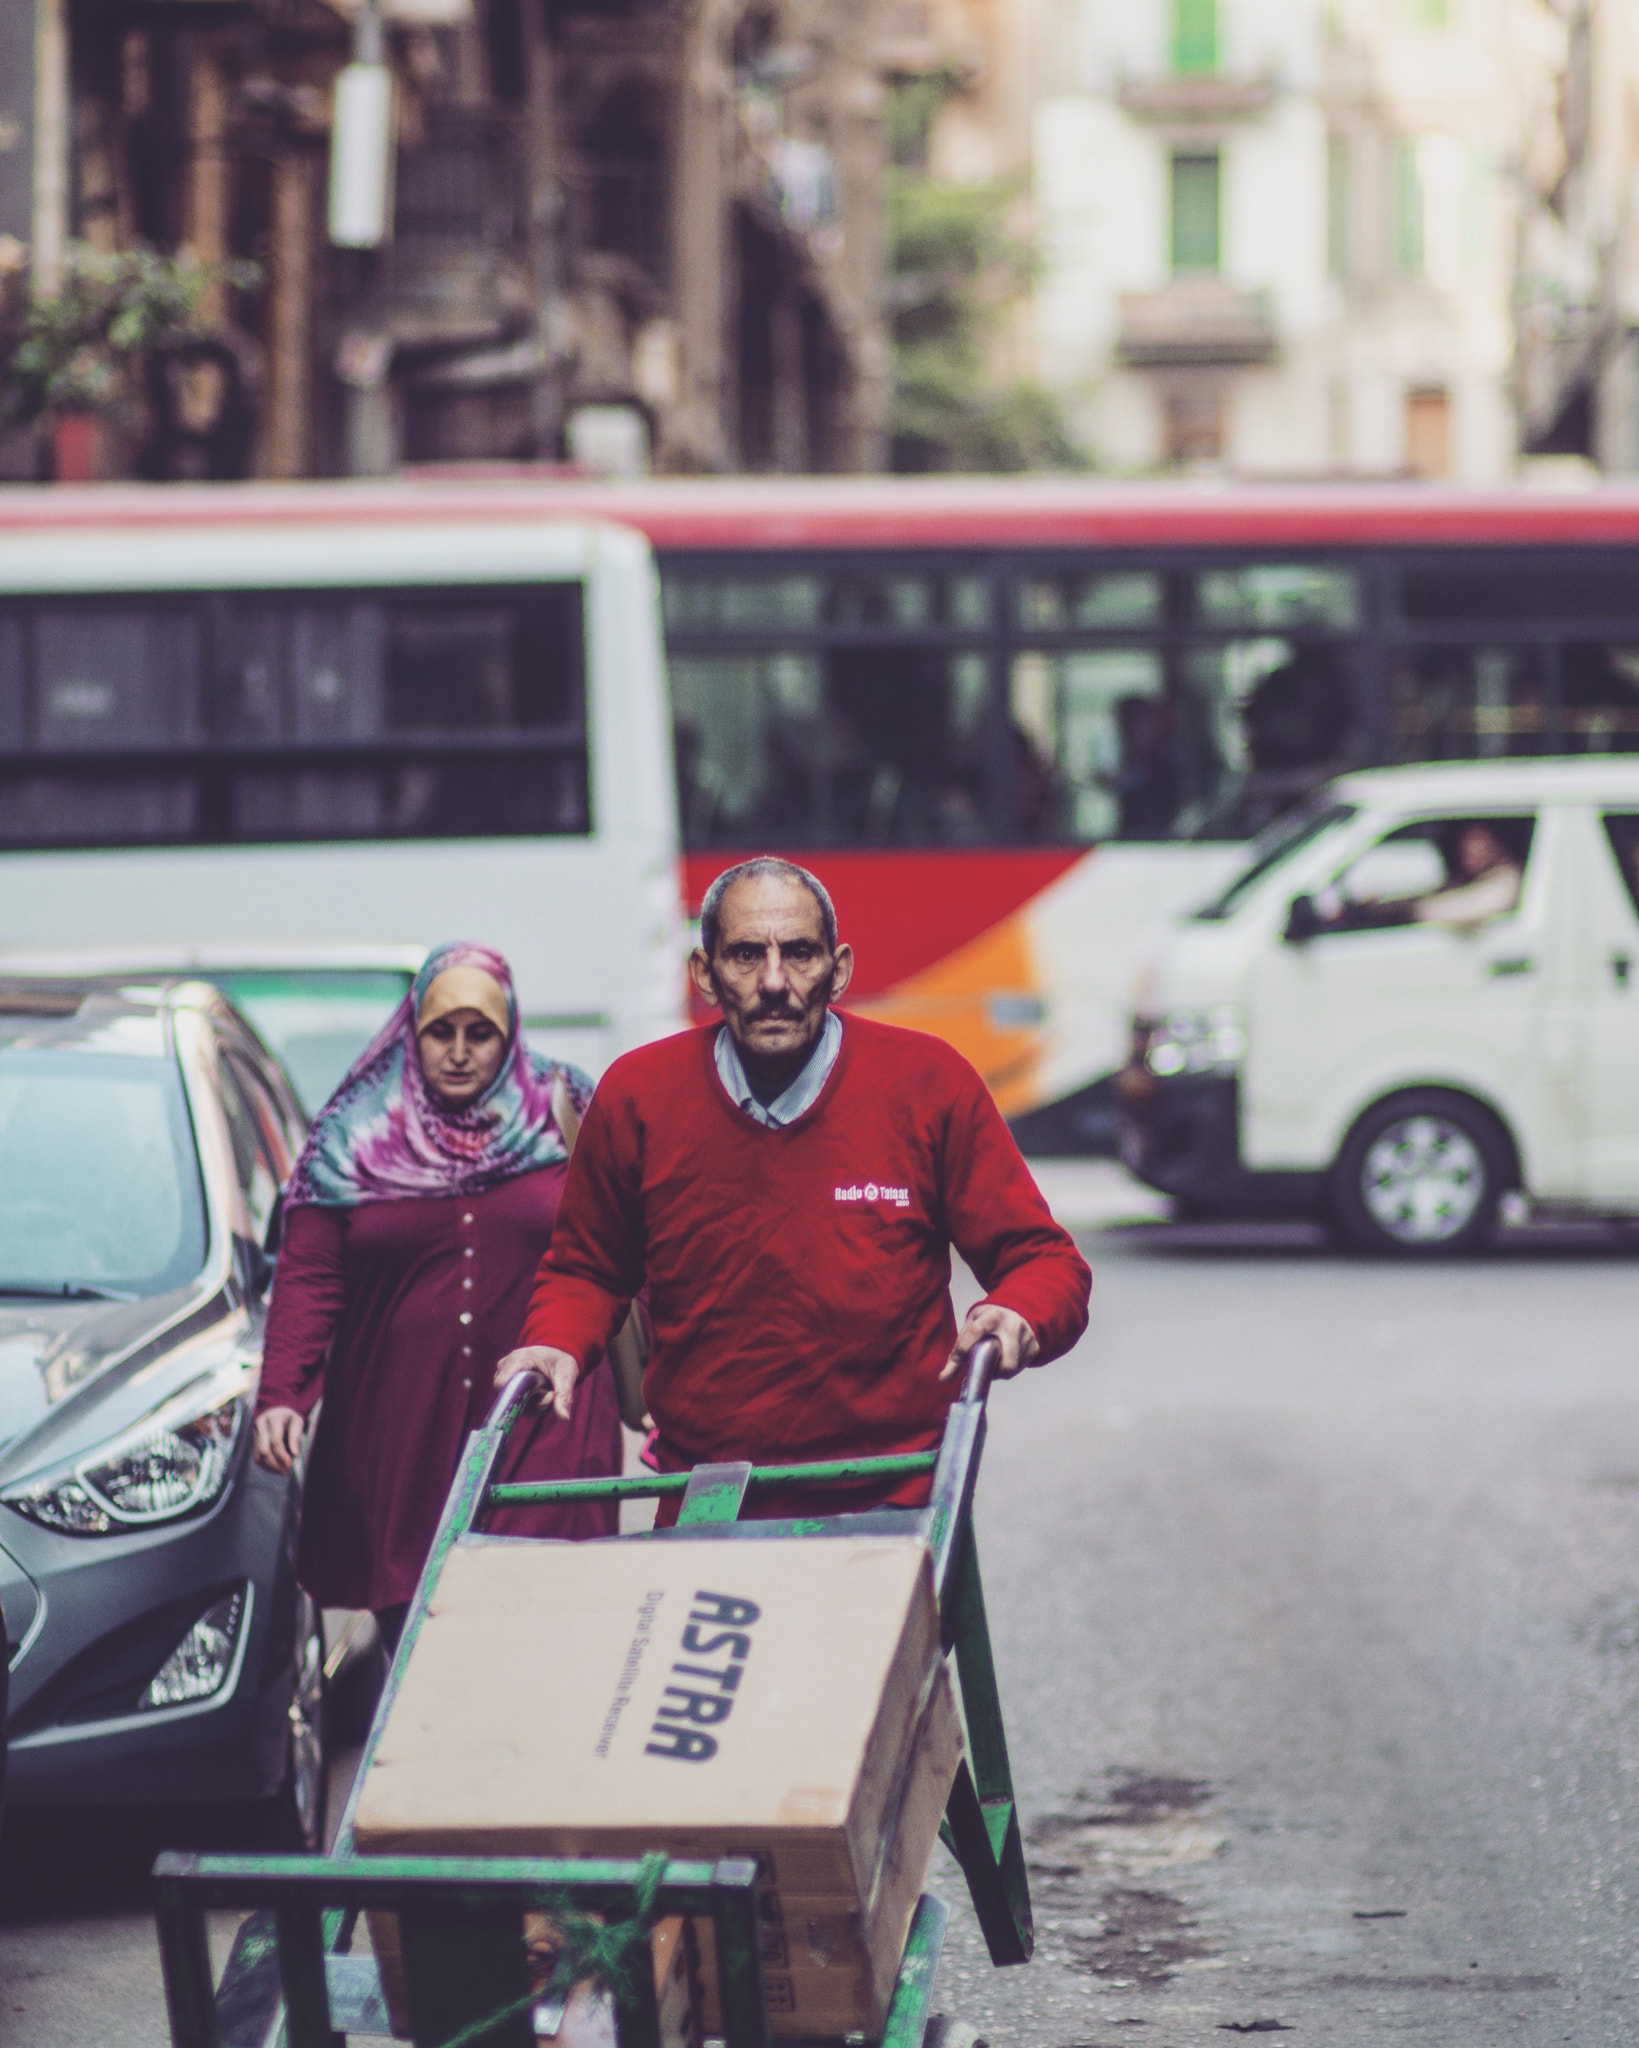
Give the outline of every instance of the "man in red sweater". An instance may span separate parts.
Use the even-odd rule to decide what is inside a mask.
[[[979,1074],[942,1040],[834,1011],[854,966],[826,890],[808,872],[764,857],[729,869],[708,891],[690,971],[702,998],[722,1012],[723,1026],[686,1032],[626,1054],[605,1075],[582,1124],[549,1251],[538,1272],[520,1346],[498,1364],[497,1387],[526,1366],[544,1374],[556,1412],[567,1421],[579,1375],[600,1356],[646,1282],[654,1335],[644,1387],[664,1471],[722,1459],[777,1463],[928,1449],[937,1443],[969,1351],[987,1334],[1000,1340],[1003,1377],[1065,1353],[1085,1330],[1090,1274],[1069,1236],[1052,1218]],[[987,1289],[958,1332],[948,1289],[953,1244]],[[921,1477],[877,1496],[907,1505],[927,1496]],[[765,1496],[762,1512],[791,1511]]]

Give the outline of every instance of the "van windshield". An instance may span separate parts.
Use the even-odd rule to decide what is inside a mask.
[[[1319,797],[1287,813],[1253,841],[1247,865],[1239,871],[1219,897],[1193,914],[1196,921],[1222,921],[1232,915],[1252,889],[1279,865],[1327,831],[1355,816],[1356,806]]]

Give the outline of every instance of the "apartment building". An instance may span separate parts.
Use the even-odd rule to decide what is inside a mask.
[[[951,168],[980,161],[974,129],[991,138],[989,172],[1028,172],[1042,262],[1027,338],[1036,371],[1062,398],[1092,458],[1117,472],[1212,468],[1245,475],[1423,475],[1486,484],[1514,473],[1517,446],[1512,297],[1519,242],[1519,165],[1532,125],[1551,114],[1565,26],[1544,0],[1063,0],[1034,9],[968,2],[963,20],[975,50],[972,87],[947,110]]]

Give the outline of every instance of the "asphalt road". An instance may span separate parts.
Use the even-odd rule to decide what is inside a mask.
[[[1040,1949],[1029,1969],[994,1972],[960,1910],[938,1999],[1001,2048],[1197,2048],[1279,2028],[1331,2048],[1383,2042],[1631,2044],[1639,2032],[1639,1331],[1634,1249],[1595,1236],[1521,1237],[1503,1257],[1418,1271],[1339,1260],[1302,1233],[1139,1225],[1087,1234],[1097,1280],[1093,1330],[1076,1356],[997,1393],[980,1499],[981,1552],[1034,1874]],[[167,2036],[142,1879],[151,1833],[98,1820],[9,1827],[0,1850],[0,2045],[160,2048]]]

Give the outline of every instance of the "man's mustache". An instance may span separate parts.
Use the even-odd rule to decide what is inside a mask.
[[[797,1003],[773,1003],[763,1002],[747,1014],[747,1022],[779,1020],[797,1021],[801,1019],[805,1013],[804,1007]]]

